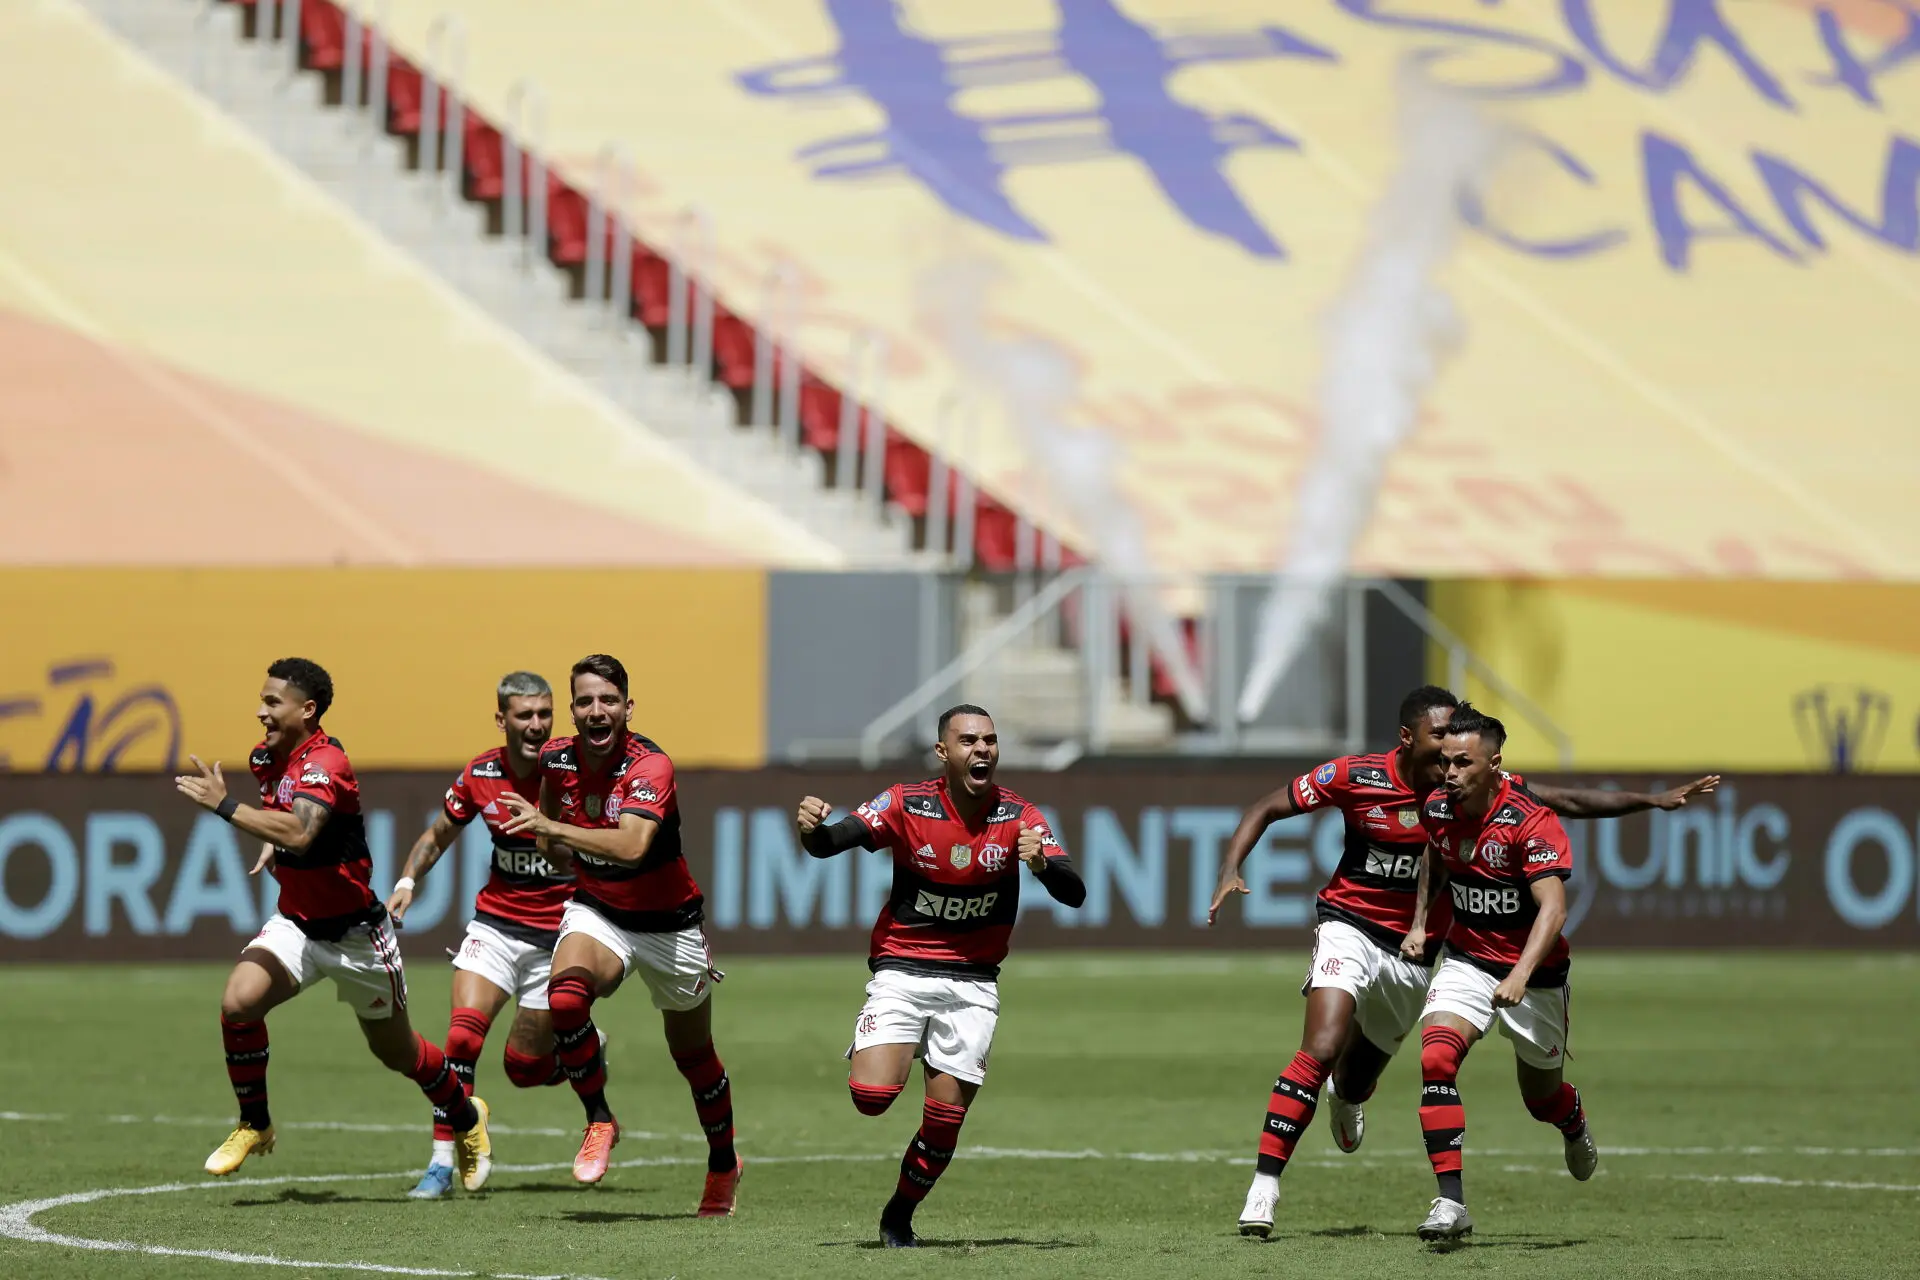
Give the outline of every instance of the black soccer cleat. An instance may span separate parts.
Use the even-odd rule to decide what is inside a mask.
[[[884,1210],[879,1225],[879,1236],[884,1248],[908,1248],[917,1247],[917,1239],[912,1226],[913,1209],[910,1204],[903,1209],[899,1207],[899,1201],[897,1197],[890,1201]]]

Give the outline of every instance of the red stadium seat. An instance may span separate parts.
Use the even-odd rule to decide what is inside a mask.
[[[802,370],[799,415],[802,437],[807,446],[829,453],[837,448],[842,397],[839,392],[811,373]]]
[[[463,153],[464,177],[464,191],[467,199],[489,202],[503,198],[505,188],[503,140],[501,134],[476,112],[470,109],[465,112]]]
[[[342,70],[346,63],[345,34],[345,11],[329,0],[305,0],[301,10],[301,64],[305,67],[322,71]]]
[[[421,127],[421,111],[423,95],[423,80],[420,72],[409,63],[396,55],[390,59],[388,71],[386,128],[389,133],[399,136],[415,136]]]
[[[745,390],[753,385],[755,370],[755,336],[753,328],[716,302],[714,309],[713,354],[716,374],[723,384],[735,390]]]
[[[671,267],[667,260],[637,240],[633,243],[632,260],[633,316],[650,329],[659,330],[667,325],[671,312]]]
[[[975,558],[980,565],[989,571],[1000,572],[1010,571],[1016,567],[1017,518],[1011,510],[996,500],[983,494],[977,498],[975,522]]]
[[[893,428],[888,426],[886,433],[885,486],[889,500],[911,516],[919,517],[927,514],[930,486],[931,459],[926,451]]]
[[[584,195],[569,186],[556,175],[549,172],[547,222],[549,241],[549,256],[556,265],[568,267],[584,263],[586,258],[588,201]]]

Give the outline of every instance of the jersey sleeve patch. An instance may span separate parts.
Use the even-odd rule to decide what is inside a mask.
[[[662,753],[653,753],[634,761],[622,782],[619,814],[633,813],[656,821],[664,821],[667,814],[673,809],[675,800],[674,774],[670,759]]]
[[[445,794],[443,808],[448,819],[457,825],[465,825],[475,817],[477,810],[470,784],[467,770],[463,770],[456,778]]]

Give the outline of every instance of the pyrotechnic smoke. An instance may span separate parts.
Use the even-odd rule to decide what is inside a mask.
[[[987,260],[957,254],[946,257],[922,273],[917,282],[917,301],[924,324],[936,333],[965,382],[999,402],[1026,447],[1027,464],[1038,485],[1052,493],[1090,541],[1095,559],[1124,582],[1123,597],[1137,637],[1145,637],[1171,676],[1183,708],[1195,719],[1205,718],[1204,688],[1174,623],[1144,579],[1153,572],[1142,521],[1119,481],[1120,449],[1102,428],[1073,421],[1073,407],[1081,396],[1079,371],[1067,351],[1040,337],[997,337],[987,324],[988,298],[1001,269]]]
[[[1256,719],[1327,611],[1371,516],[1387,462],[1415,427],[1420,400],[1465,334],[1453,302],[1433,280],[1457,237],[1461,194],[1482,187],[1497,161],[1503,134],[1463,95],[1434,84],[1409,64],[1398,75],[1400,163],[1371,217],[1367,243],[1342,293],[1329,311],[1325,327],[1326,353],[1320,389],[1320,432],[1317,449],[1300,480],[1286,552],[1263,610],[1254,655],[1238,708],[1242,721]]]

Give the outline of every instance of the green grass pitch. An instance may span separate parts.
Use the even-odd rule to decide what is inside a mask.
[[[1234,1227],[1270,1082],[1298,1044],[1302,955],[1016,954],[1008,969],[992,1075],[963,1130],[961,1153],[918,1218],[929,1247],[912,1255],[875,1249],[875,1222],[919,1113],[917,1082],[888,1116],[869,1120],[850,1108],[841,1060],[866,975],[860,958],[734,960],[717,996],[717,1042],[732,1075],[746,1176],[734,1221],[694,1220],[703,1162],[689,1099],[637,987],[602,1004],[615,1109],[631,1131],[602,1187],[575,1188],[567,1173],[581,1114],[569,1090],[508,1088],[496,1030],[480,1068],[481,1091],[494,1105],[498,1170],[487,1193],[422,1205],[404,1197],[427,1151],[426,1106],[412,1085],[377,1068],[326,985],[272,1016],[272,1086],[280,1149],[224,1183],[198,1172],[233,1113],[216,1033],[220,967],[10,968],[0,984],[0,1275],[7,1279],[409,1274],[634,1277],[845,1275],[953,1276],[1920,1275],[1920,958],[1799,954],[1575,955],[1573,1065],[1604,1152],[1599,1176],[1584,1186],[1564,1175],[1557,1134],[1527,1118],[1513,1085],[1510,1048],[1496,1037],[1477,1046],[1461,1079],[1468,1108],[1467,1191],[1479,1228],[1470,1247],[1433,1254],[1412,1237],[1433,1190],[1416,1126],[1417,1054],[1402,1053],[1372,1103],[1363,1151],[1341,1157],[1316,1123],[1286,1176],[1274,1240],[1242,1240]],[[449,1000],[445,965],[415,964],[412,1001],[417,1027],[442,1034]],[[154,1246],[293,1259],[312,1267],[153,1254]],[[167,1189],[66,1202],[27,1216],[20,1202],[143,1186]]]

